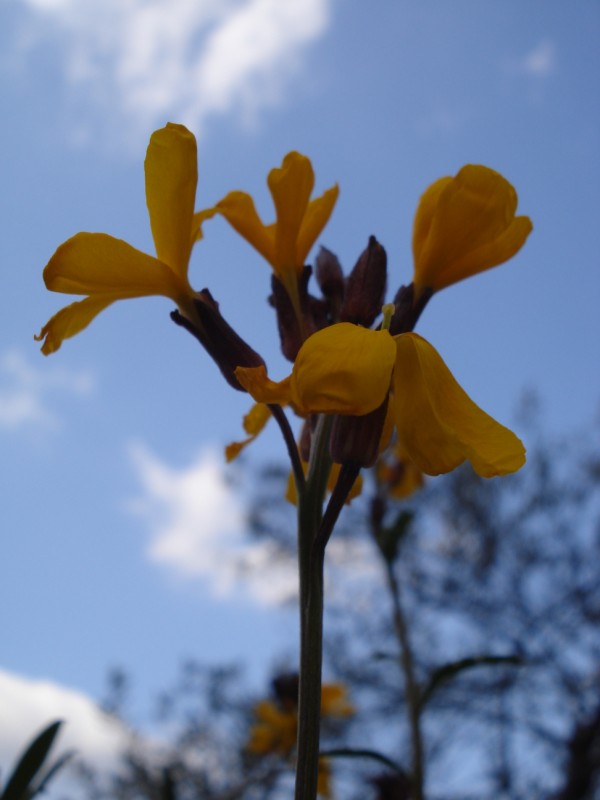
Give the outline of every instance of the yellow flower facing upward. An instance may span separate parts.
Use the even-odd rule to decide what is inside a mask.
[[[145,179],[147,204],[157,257],[144,253],[121,240],[102,233],[79,233],[61,245],[52,257],[44,270],[44,282],[51,291],[88,296],[64,308],[52,317],[35,338],[39,341],[43,340],[42,351],[46,355],[56,351],[64,340],[79,333],[104,309],[117,300],[158,295],[174,300],[184,315],[194,315],[192,302],[194,294],[188,280],[188,264],[193,243],[201,237],[201,222],[214,211],[194,213],[197,178],[197,153],[195,136],[183,126],[170,123],[151,135],[145,162]]]
[[[507,261],[520,250],[532,229],[531,220],[525,216],[516,217],[517,197],[515,189],[502,175],[487,167],[478,165],[466,165],[453,177],[444,177],[433,183],[421,197],[415,217],[413,229],[414,282],[417,295],[424,289],[438,290]]]
[[[391,411],[400,444],[412,462],[424,473],[434,475],[450,472],[467,459],[479,476],[490,477],[510,473],[519,469],[525,461],[525,451],[522,442],[509,430],[494,420],[476,405],[460,387],[438,353],[425,339],[414,333],[391,336],[387,330],[372,331],[349,323],[339,323],[313,334],[301,348],[290,376],[278,384],[270,380],[264,368],[238,368],[235,375],[257,402],[291,402],[303,413],[323,413],[361,416],[379,408],[388,394]]]
[[[330,217],[339,192],[336,184],[317,198],[310,200],[314,185],[314,174],[310,159],[293,150],[284,157],[281,167],[272,169],[268,176],[268,185],[276,211],[276,222],[267,226],[261,221],[251,197],[246,192],[236,191],[227,194],[215,207],[215,211],[221,214],[239,234],[247,240],[271,265],[276,275],[285,287],[298,313],[298,277],[302,272],[309,252]]]

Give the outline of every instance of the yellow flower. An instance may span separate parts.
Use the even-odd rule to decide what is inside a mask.
[[[339,323],[313,334],[300,350],[291,375],[279,384],[269,381],[263,368],[237,368],[236,377],[257,401],[266,403],[286,400],[297,406],[304,413],[318,413],[364,415],[379,407],[389,393],[390,405],[399,441],[409,457],[422,472],[433,475],[449,472],[467,459],[478,474],[485,478],[517,471],[525,462],[525,451],[522,442],[509,430],[494,420],[477,406],[460,387],[438,353],[425,339],[414,333],[406,333],[392,337],[387,330],[372,331],[347,323]]]
[[[297,728],[297,710],[280,710],[273,701],[262,701],[255,708],[255,714],[258,720],[250,729],[250,738],[246,746],[248,751],[257,755],[265,755],[271,753],[278,753],[285,756],[296,746]]]
[[[413,230],[414,280],[417,295],[426,288],[436,291],[508,260],[520,250],[532,229],[531,220],[525,216],[515,217],[517,198],[516,190],[503,176],[491,169],[478,165],[466,165],[453,177],[444,177],[433,183],[421,197],[415,217]]]
[[[319,197],[310,201],[314,185],[314,173],[310,160],[300,153],[293,151],[286,155],[280,168],[275,168],[268,174],[268,184],[276,211],[276,221],[270,225],[264,225],[257,213],[253,200],[247,193],[239,191],[230,192],[215,207],[215,211],[223,215],[233,228],[251,244],[271,265],[276,275],[285,287],[298,313],[298,277],[302,272],[308,253],[330,217],[339,192],[337,185],[332,187]]]
[[[211,210],[194,214],[194,208],[197,178],[197,154],[195,137],[183,126],[169,123],[166,127],[152,133],[145,162],[146,199],[157,257],[150,256],[119,239],[101,233],[79,233],[61,245],[50,260],[44,271],[44,280],[48,290],[87,297],[64,308],[50,319],[35,338],[43,341],[42,352],[46,355],[56,351],[65,339],[75,335],[85,328],[98,313],[117,300],[146,296],[161,295],[173,300],[185,314],[194,316],[192,301],[194,294],[188,280],[188,264],[193,243],[201,237],[201,222],[215,213]]]
[[[297,700],[295,699],[281,706],[272,701],[263,701],[257,704],[255,708],[256,723],[251,727],[249,740],[246,746],[248,751],[257,755],[265,755],[271,753],[278,753],[282,755],[288,755],[295,746],[297,733]],[[321,697],[321,714],[323,718],[331,717],[344,718],[355,714],[355,709],[348,700],[346,687],[339,683],[323,683]]]

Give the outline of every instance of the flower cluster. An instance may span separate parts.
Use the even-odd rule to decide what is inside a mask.
[[[267,176],[277,218],[266,226],[257,213],[251,196],[236,190],[205,210],[195,211],[197,160],[195,137],[183,126],[170,124],[152,134],[145,162],[146,197],[156,255],[148,255],[121,240],[99,233],[79,233],[59,247],[44,270],[45,285],[53,291],[86,296],[55,314],[37,336],[46,355],[57,350],[64,340],[82,331],[96,315],[117,300],[154,295],[164,295],[178,306],[171,318],[198,338],[233,387],[247,391],[257,403],[244,420],[247,439],[228,448],[230,459],[259,434],[275,407],[288,406],[305,420],[304,450],[308,453],[315,414],[334,417],[329,448],[334,464],[354,464],[358,469],[373,465],[381,452],[393,441],[412,468],[431,475],[446,473],[466,461],[484,478],[513,472],[523,465],[526,451],[518,438],[477,406],[461,388],[435,348],[412,330],[434,292],[508,260],[522,247],[532,227],[529,217],[516,216],[517,197],[513,186],[494,170],[478,165],[466,165],[453,177],[443,177],[428,188],[419,201],[414,222],[413,238],[414,272],[411,284],[400,287],[379,323],[387,285],[387,257],[384,249],[373,236],[347,277],[334,254],[322,249],[313,270],[321,294],[317,297],[308,292],[312,269],[305,264],[308,254],[330,217],[339,193],[336,185],[313,199],[314,175],[309,158],[293,151]],[[194,291],[187,276],[191,250],[202,237],[202,224],[218,213],[265,258],[272,268],[270,304],[275,308],[282,351],[293,364],[290,375],[279,381],[272,381],[262,358],[231,328],[208,290]]]

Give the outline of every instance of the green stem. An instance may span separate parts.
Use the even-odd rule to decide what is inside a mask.
[[[386,577],[392,600],[393,606],[394,626],[400,646],[400,658],[405,684],[405,694],[409,720],[412,756],[412,788],[414,800],[424,800],[424,764],[423,745],[420,721],[420,694],[415,675],[413,656],[405,617],[401,602],[399,585],[394,572],[393,564],[386,560]]]
[[[313,439],[306,485],[298,500],[298,535],[300,598],[300,650],[297,759],[295,800],[315,800],[317,792],[319,752],[323,618],[323,572],[324,546],[318,546],[317,537],[322,517],[323,502],[331,463],[328,452],[328,447],[331,419],[323,415],[319,418]]]
[[[298,496],[300,496],[304,489],[305,481],[304,474],[300,457],[293,433],[288,420],[281,406],[274,404],[267,404],[270,410],[272,415],[278,424],[286,445],[290,459],[296,485]]]

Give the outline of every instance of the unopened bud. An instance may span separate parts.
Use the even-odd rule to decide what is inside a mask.
[[[302,320],[299,320],[287,290],[282,283],[274,274],[271,279],[272,294],[269,299],[271,305],[275,308],[282,352],[289,361],[294,362],[299,350],[305,339],[316,331],[311,311],[311,305],[307,287],[312,271],[310,267],[305,267],[303,272],[298,281],[298,293]]]
[[[370,327],[380,312],[384,301],[387,281],[387,258],[385,250],[377,241],[374,236],[370,236],[368,245],[359,258],[355,266],[347,279],[344,300],[340,314],[340,321],[349,322],[366,327]]]
[[[247,367],[265,366],[265,362],[260,355],[249,346],[226,321],[219,311],[219,306],[208,290],[204,288],[193,301],[198,321],[192,321],[178,311],[171,312],[171,319],[178,325],[189,331],[202,345],[217,365],[228,383],[234,388],[241,391],[246,391],[240,384],[235,376],[235,370],[238,366]]]
[[[433,294],[432,290],[422,290],[418,296],[415,295],[414,283],[407,286],[401,286],[394,298],[394,303],[395,309],[389,327],[390,335],[396,335],[412,331],[425,307]]]
[[[330,452],[333,462],[343,464],[350,464],[363,468],[368,468],[374,465],[377,458],[387,411],[388,401],[387,396],[383,403],[375,410],[362,416],[338,415],[334,418],[330,439]]]
[[[345,290],[345,282],[343,272],[339,261],[336,255],[324,247],[321,247],[315,262],[315,277],[323,295],[326,299],[330,308],[330,312],[333,320],[337,321]]]

